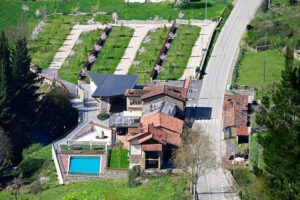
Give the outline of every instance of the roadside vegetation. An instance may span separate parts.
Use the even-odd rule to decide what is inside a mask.
[[[277,3],[272,1],[272,5],[270,9],[264,12],[262,8],[259,12],[256,17],[247,27],[247,32],[244,36],[244,41],[253,48],[256,48],[260,49],[260,46],[270,45],[276,48],[283,48],[289,40],[293,40],[295,44],[295,48],[300,48],[300,22],[299,7],[286,5],[289,1],[282,1]]]

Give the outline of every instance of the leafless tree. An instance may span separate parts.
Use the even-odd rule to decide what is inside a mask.
[[[11,148],[10,141],[1,127],[0,128],[0,171],[10,164],[10,160]]]
[[[198,177],[204,174],[207,169],[215,168],[216,164],[216,160],[215,155],[213,152],[212,144],[209,136],[206,134],[204,132],[199,124],[194,123],[193,128],[183,133],[182,134],[182,140],[180,145],[177,150],[173,154],[173,162],[175,166],[181,169],[187,177],[189,182],[191,183],[191,190],[193,194],[194,188],[196,188]]]

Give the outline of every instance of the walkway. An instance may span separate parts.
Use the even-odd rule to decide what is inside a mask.
[[[54,58],[49,67],[49,69],[60,69],[63,64],[73,48],[81,33],[85,30],[95,30],[99,28],[102,29],[106,26],[99,24],[95,24],[97,25],[75,25],[67,37],[65,41],[58,51],[54,57]]]
[[[189,78],[193,78],[195,76],[195,72],[197,67],[202,68],[206,54],[210,44],[214,31],[218,24],[216,22],[208,20],[203,20],[205,21],[195,21],[190,24],[193,25],[201,27],[201,30],[198,38],[193,47],[192,52],[187,65],[182,76],[181,76],[180,80],[184,80]]]

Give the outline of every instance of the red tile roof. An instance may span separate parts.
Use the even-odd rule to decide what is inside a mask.
[[[163,85],[165,86],[152,86],[144,87],[143,91],[144,90],[148,90],[149,92],[146,93],[141,96],[141,98],[142,100],[162,94],[164,94],[174,98],[181,101],[186,101],[187,99],[187,88],[178,87]]]
[[[125,92],[125,96],[130,97],[140,97],[144,94],[150,91],[146,90],[140,89],[127,89]]]
[[[247,126],[248,118],[248,96],[246,95],[232,94],[225,94],[224,97],[223,111],[224,123],[224,127],[237,126]]]
[[[166,143],[172,144],[177,146],[180,144],[181,140],[180,134],[178,133],[173,132],[169,130],[165,131],[167,130],[157,127],[156,127],[150,124],[148,124],[147,127],[144,127],[142,132],[139,133],[134,135],[130,135],[127,137],[127,141],[130,141],[134,139],[138,139],[138,143],[141,144],[151,139],[155,140],[160,143],[163,144],[168,144]]]
[[[143,144],[142,146],[142,150],[145,151],[162,151],[162,144]]]
[[[249,136],[248,129],[248,127],[246,126],[240,126],[236,128],[236,135],[239,136]]]
[[[145,116],[141,118],[141,122],[143,125],[150,124],[154,125],[155,127],[159,127],[167,129],[180,134],[182,133],[184,122],[181,120],[172,116],[168,115],[164,113],[153,113],[155,114]]]

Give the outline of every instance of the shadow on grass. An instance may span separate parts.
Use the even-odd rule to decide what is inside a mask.
[[[187,3],[182,6],[181,9],[196,9],[205,8],[206,6],[205,2],[192,2],[192,1],[189,3]],[[207,8],[212,7],[214,6],[210,3],[207,3]]]

